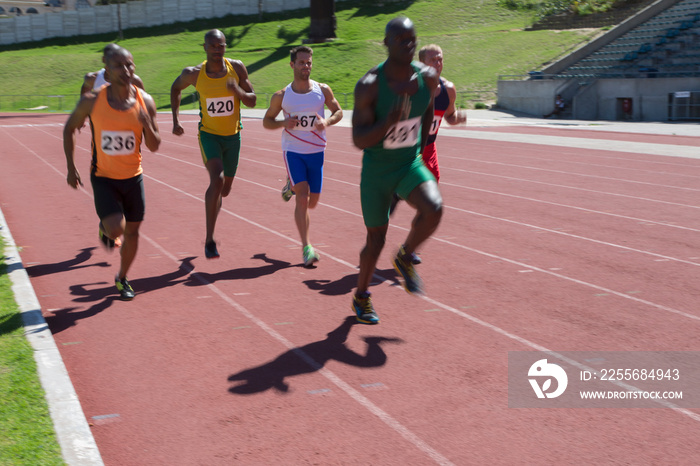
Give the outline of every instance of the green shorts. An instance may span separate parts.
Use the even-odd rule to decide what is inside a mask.
[[[433,175],[423,162],[419,154],[411,163],[400,165],[392,163],[377,162],[364,158],[363,163],[360,186],[362,212],[365,225],[370,228],[386,225],[389,221],[389,211],[394,192],[406,200],[414,188],[427,181],[436,181]]]
[[[199,141],[202,157],[205,164],[212,159],[221,159],[224,167],[224,176],[229,177],[235,177],[239,161],[241,144],[241,137],[240,132],[230,136],[222,136],[200,131],[199,134]]]

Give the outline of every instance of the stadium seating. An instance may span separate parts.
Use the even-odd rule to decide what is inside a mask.
[[[700,49],[700,0],[682,0],[669,8],[573,64],[557,74],[563,77],[623,77],[671,75],[681,75],[690,74],[700,76],[700,53],[692,53]]]

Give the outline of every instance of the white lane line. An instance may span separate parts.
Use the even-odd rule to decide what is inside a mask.
[[[214,293],[258,326],[270,336],[292,351],[304,361],[337,386],[358,403],[368,410],[395,431],[438,464],[443,465],[454,465],[450,461],[402,424],[372,402],[331,371],[325,368],[310,356],[280,334],[267,324],[223,292],[214,284],[202,278],[198,273],[194,277],[205,285]],[[140,236],[174,262],[181,265],[180,260],[147,235],[141,233]],[[226,213],[285,239],[292,240],[278,232],[226,210],[221,210]],[[196,200],[200,202],[205,202],[200,196],[196,196],[149,176],[143,175],[148,178]],[[63,174],[35,152],[20,142],[24,147],[51,168],[62,176]],[[337,258],[332,259],[354,269],[354,266]],[[81,188],[83,193],[92,198],[91,194]],[[186,269],[187,273],[191,273],[193,268]],[[332,256],[325,254],[328,258]]]
[[[632,199],[665,204],[690,208],[700,209],[700,205],[690,205],[656,199],[647,198],[636,196],[595,190],[573,186],[563,185],[521,178],[512,177],[508,176],[482,172],[478,172],[464,169],[452,168],[452,170],[475,175],[495,177],[514,181],[530,183],[567,189],[582,191],[590,193],[606,195],[611,196],[628,198]],[[667,188],[665,186],[659,185],[659,187]]]
[[[329,370],[322,368],[319,372],[323,374],[350,396],[368,409],[412,443],[429,455],[432,459],[441,464],[452,464],[409,431],[396,430],[404,426],[373,404],[354,389],[336,376]],[[443,239],[435,237],[433,240],[442,242],[456,247],[532,270],[537,271],[584,286],[589,287],[662,310],[695,320],[700,321],[700,316],[691,315],[681,311],[570,277],[472,248]],[[430,298],[422,296],[427,302],[454,313],[536,350],[546,352],[577,367],[586,368],[582,364],[565,357],[540,345],[511,333],[499,327],[489,323]],[[299,356],[313,367],[319,367],[318,363],[279,334],[279,338],[275,337],[276,332],[213,285],[209,284],[222,298],[252,320],[272,336],[289,348],[294,350]],[[694,420],[700,422],[700,415],[671,403],[659,401],[661,404]],[[278,232],[226,210],[221,210],[226,213],[285,239],[289,241],[295,241]],[[160,183],[201,202],[200,197],[193,195],[152,177],[148,178],[154,181]],[[354,269],[354,265],[326,253],[329,258]],[[160,247],[153,241],[146,237],[147,240],[160,249],[174,261],[180,263],[176,258]],[[404,231],[409,231],[406,227],[391,226]],[[265,186],[258,183],[253,183],[259,186]],[[265,187],[274,190],[277,188]]]
[[[460,185],[441,181],[441,185],[482,192],[495,195],[508,197],[560,207],[582,211],[588,213],[598,214],[640,222],[644,222],[650,225],[656,225],[686,230],[700,233],[699,229],[677,225],[670,223],[638,218],[624,215],[601,211],[565,204],[561,204],[556,202],[543,200],[512,194],[505,193],[467,186]]]
[[[451,132],[449,136],[470,139],[481,139],[511,143],[561,146],[564,147],[630,153],[700,159],[700,152],[696,146],[676,145],[670,145],[655,143],[644,143],[628,141],[620,141],[605,139],[594,139],[559,136],[533,135],[514,133],[504,133],[470,130],[469,131]]]
[[[463,158],[462,160],[469,162],[475,162],[493,165],[505,166],[505,167],[522,169],[567,175],[574,176],[599,179],[609,181],[613,181],[619,183],[628,183],[659,187],[670,189],[675,189],[700,192],[700,189],[686,187],[672,186],[634,180],[609,177],[599,175],[585,174],[572,172],[520,165],[509,163],[475,159]]]
[[[700,263],[655,253],[604,241],[572,234],[560,229],[550,229],[508,219],[472,211],[451,206],[445,206],[445,208],[473,215],[514,224],[534,229],[538,231],[547,232],[574,238],[628,251],[634,252],[659,258],[654,261],[673,261],[696,266],[700,266]]]

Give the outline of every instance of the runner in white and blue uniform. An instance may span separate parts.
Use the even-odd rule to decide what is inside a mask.
[[[270,105],[263,120],[263,126],[268,129],[282,128],[282,150],[289,180],[282,193],[284,201],[290,200],[292,191],[296,194],[295,220],[301,239],[304,266],[309,267],[320,259],[310,242],[309,237],[309,209],[313,209],[318,203],[322,188],[324,153],[326,145],[326,135],[325,128],[342,120],[343,113],[330,87],[310,79],[313,50],[306,46],[299,46],[291,50],[290,63],[294,76],[294,81],[273,95]],[[328,118],[324,117],[324,105],[332,113]],[[281,111],[284,115],[284,120],[275,120]]]

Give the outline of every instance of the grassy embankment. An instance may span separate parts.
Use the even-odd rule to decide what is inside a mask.
[[[402,1],[382,4],[364,1],[336,2],[337,31],[338,39],[331,43],[315,45],[313,78],[333,87],[343,107],[351,107],[354,85],[364,72],[386,58],[382,41],[385,23],[393,17],[403,14],[414,20],[421,44],[438,43],[445,52],[445,77],[456,83],[462,106],[470,106],[475,100],[493,100],[499,75],[525,74],[556,58],[590,38],[596,31],[523,31],[531,20],[531,12],[509,10],[498,5],[496,0],[434,0]],[[262,109],[267,103],[267,96],[285,85],[291,78],[288,62],[288,50],[307,37],[309,22],[307,9],[278,14],[258,16],[228,16],[224,18],[135,30],[127,30],[119,43],[133,52],[137,72],[144,80],[147,90],[155,96],[159,107],[168,108],[170,86],[183,67],[198,64],[204,59],[202,44],[204,31],[213,28],[222,29],[228,37],[228,56],[240,59],[246,64],[256,91],[261,95],[258,106]],[[57,39],[26,45],[0,47],[0,67],[3,71],[3,94],[68,96],[62,99],[55,97],[32,98],[0,96],[0,111],[47,105],[51,111],[72,109],[84,73],[101,68],[101,50],[106,43],[116,40],[116,34],[78,38]]]

